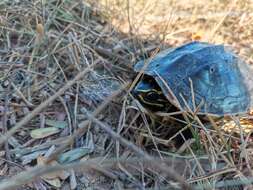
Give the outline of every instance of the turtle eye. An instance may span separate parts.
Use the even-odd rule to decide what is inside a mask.
[[[146,96],[148,100],[149,99],[151,101],[155,101],[159,98],[159,94],[158,96],[157,92],[151,91],[149,92],[148,92]]]

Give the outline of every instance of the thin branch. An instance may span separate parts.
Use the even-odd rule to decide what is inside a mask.
[[[161,163],[171,162],[171,159],[166,159],[162,161],[158,158],[134,158],[122,159],[114,158],[105,160],[104,161],[102,157],[97,157],[99,158],[96,158],[84,161],[76,162],[64,165],[44,166],[37,166],[27,171],[22,172],[14,176],[9,179],[3,180],[0,184],[0,189],[3,190],[9,190],[14,189],[21,186],[22,185],[29,183],[46,174],[54,173],[59,171],[73,169],[76,171],[81,171],[89,169],[94,169],[95,171],[98,167],[99,172],[101,172],[101,167],[104,168],[112,167],[113,166],[119,162],[122,164],[135,164],[141,162],[146,163],[148,167],[149,166],[153,166],[158,167],[156,166],[163,164]],[[161,167],[157,169],[161,169],[166,172],[167,172],[167,168],[163,168]],[[103,161],[102,163],[98,165],[101,161],[102,159]],[[113,176],[111,177],[115,177],[117,176]],[[188,189],[190,188],[186,188],[184,189]]]

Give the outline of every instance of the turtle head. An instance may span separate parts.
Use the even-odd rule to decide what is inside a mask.
[[[169,103],[165,96],[163,94],[162,90],[153,78],[149,76],[144,76],[137,84],[133,90],[132,91],[133,96],[140,101],[140,103],[151,110],[156,111],[160,111],[165,110]]]

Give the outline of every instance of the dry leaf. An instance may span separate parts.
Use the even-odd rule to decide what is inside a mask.
[[[36,36],[38,41],[42,41],[41,40],[44,36],[44,26],[40,23],[39,22],[36,26],[36,30],[37,36]]]
[[[60,188],[61,187],[61,183],[59,179],[58,178],[52,179],[46,179],[43,177],[41,178],[49,184],[55,187]]]
[[[201,32],[195,32],[197,33],[192,34],[192,40],[194,40],[198,41],[202,39],[203,37],[203,33]]]
[[[70,174],[68,172],[64,171],[59,171],[55,172],[49,173],[45,175],[43,175],[43,179],[46,179],[51,180],[57,178],[63,179],[64,180],[68,177],[69,177]],[[42,156],[39,156],[37,159],[37,165],[40,166],[46,165],[55,166],[60,164],[56,161],[53,161],[47,164],[46,163],[46,158]]]

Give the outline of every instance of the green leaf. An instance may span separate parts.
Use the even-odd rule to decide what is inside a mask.
[[[59,128],[55,127],[46,127],[48,128],[43,128],[32,130],[30,133],[31,137],[35,139],[39,139],[44,138],[51,135],[58,133],[60,130]]]
[[[47,119],[46,121],[46,125],[53,127],[60,128],[58,129],[62,129],[66,127],[67,127],[67,122],[65,121],[59,121]]]
[[[63,163],[69,163],[73,161],[77,160],[92,152],[93,151],[89,148],[77,148],[72,150],[71,150],[62,154],[58,157],[58,162],[62,164]]]

